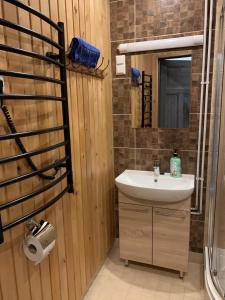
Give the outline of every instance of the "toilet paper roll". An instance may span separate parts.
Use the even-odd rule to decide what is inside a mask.
[[[56,232],[54,226],[46,222],[46,223],[45,227],[42,226],[41,230],[40,230],[35,234],[33,235],[32,233],[27,236],[24,241],[23,246],[24,252],[28,259],[29,259],[37,264],[41,262],[50,252],[54,247],[55,245],[56,236]]]

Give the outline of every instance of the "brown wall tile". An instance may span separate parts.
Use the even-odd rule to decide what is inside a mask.
[[[131,39],[135,37],[134,28],[134,0],[123,0],[119,1],[118,1],[110,3],[110,13],[111,35],[111,40],[115,41],[118,40]]]
[[[140,128],[136,129],[136,147],[139,148],[143,148],[158,149],[158,129],[152,128]]]
[[[116,79],[114,80],[113,81],[113,114],[130,114],[131,112],[131,105],[130,92],[131,84],[129,79]]]
[[[127,147],[134,148],[134,129],[131,128],[131,115],[114,115],[113,117],[114,137],[114,147]]]
[[[201,221],[192,220],[191,222],[191,226],[190,243],[190,247],[192,251],[199,252],[201,253],[202,251],[203,246],[204,230],[204,223],[205,222]]]
[[[134,169],[135,167],[135,153],[134,149],[124,148],[114,148],[114,152],[115,166],[114,165],[115,173],[115,177],[116,177],[121,174],[124,170],[129,169]]]

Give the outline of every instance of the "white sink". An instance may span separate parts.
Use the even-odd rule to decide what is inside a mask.
[[[154,173],[150,171],[126,170],[120,175],[115,179],[119,191],[129,196],[140,199],[152,201],[167,202],[176,202],[184,200],[190,197],[194,190],[194,186],[195,176],[183,174],[181,178],[176,178],[172,177],[169,173],[165,173],[164,175],[160,175],[157,182],[154,181]]]

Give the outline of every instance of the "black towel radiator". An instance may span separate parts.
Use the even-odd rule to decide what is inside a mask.
[[[51,206],[59,200],[66,192],[73,193],[73,181],[71,155],[68,105],[67,92],[66,63],[64,32],[64,24],[60,22],[56,24],[50,19],[26,4],[16,0],[3,0],[24,10],[37,17],[49,24],[52,28],[58,32],[58,43],[48,37],[30,29],[0,18],[0,25],[10,28],[34,37],[55,47],[58,51],[54,58],[47,54],[43,55],[23,49],[12,47],[8,45],[0,44],[0,51],[18,54],[22,56],[30,57],[41,60],[59,67],[60,69],[60,79],[39,75],[24,73],[0,69],[0,75],[21,78],[37,80],[54,83],[61,86],[61,96],[38,95],[4,94],[3,87],[0,90],[0,100],[2,105],[4,100],[36,100],[61,101],[62,105],[63,124],[59,126],[43,129],[38,129],[30,131],[17,132],[16,130],[8,134],[0,135],[0,141],[13,139],[17,142],[20,138],[27,137],[32,137],[48,133],[62,131],[64,132],[64,141],[50,146],[41,148],[28,152],[23,152],[17,155],[3,158],[0,158],[0,165],[11,161],[15,161],[24,158],[28,159],[32,162],[31,157],[43,153],[65,146],[65,157],[54,162],[40,169],[32,169],[32,172],[20,176],[5,180],[0,182],[0,188],[19,182],[37,175],[40,175],[49,170],[54,169],[66,168],[65,172],[46,185],[16,199],[0,204],[0,212],[11,207],[31,199],[53,187],[60,183],[63,179],[67,178],[67,186],[58,195],[30,213],[23,216],[7,224],[2,224],[1,215],[0,216],[0,243],[4,243],[4,238],[3,233],[17,225],[29,220],[33,217]]]
[[[142,80],[141,84],[142,90],[142,111],[141,126],[142,128],[147,127],[152,127],[152,77],[151,75],[147,75],[143,70],[142,75]]]

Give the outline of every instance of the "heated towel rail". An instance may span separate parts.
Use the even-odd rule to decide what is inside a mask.
[[[151,75],[147,75],[143,70],[142,75],[142,80],[141,84],[142,88],[142,122],[141,126],[142,128],[147,127],[152,127],[152,77]]]
[[[2,224],[1,215],[0,216],[0,243],[4,242],[3,232],[30,219],[51,206],[59,200],[66,192],[73,193],[73,181],[71,156],[70,139],[69,118],[67,92],[66,63],[65,45],[64,34],[64,24],[60,22],[56,24],[50,19],[41,13],[31,7],[16,0],[3,0],[39,18],[50,25],[52,29],[58,31],[58,42],[54,41],[50,38],[35,31],[4,19],[0,17],[0,25],[26,34],[49,44],[57,49],[58,53],[54,58],[27,50],[13,47],[8,45],[0,44],[0,51],[16,54],[41,60],[58,67],[60,71],[60,79],[45,76],[0,69],[0,75],[4,77],[7,76],[54,83],[61,86],[61,96],[37,95],[5,94],[3,87],[0,90],[0,95],[1,107],[4,100],[35,100],[60,101],[62,105],[63,124],[58,126],[44,129],[38,129],[29,131],[17,132],[15,128],[8,134],[0,135],[0,141],[14,139],[17,145],[21,146],[23,150],[25,149],[21,143],[20,138],[27,137],[33,137],[53,132],[64,131],[64,141],[56,144],[30,151],[24,151],[20,154],[3,158],[0,158],[0,165],[13,161],[25,158],[29,160],[32,166],[34,165],[30,157],[41,154],[63,146],[65,149],[65,157],[59,159],[54,162],[39,169],[34,166],[32,172],[16,177],[4,180],[0,182],[0,189],[35,176],[43,175],[44,172],[55,169],[56,170],[63,168],[65,172],[59,176],[55,177],[47,184],[40,188],[40,187],[30,193],[13,200],[0,204],[0,211],[7,209],[31,199],[52,188],[67,177],[67,185],[57,196],[50,200],[40,207],[29,213],[7,224]]]

